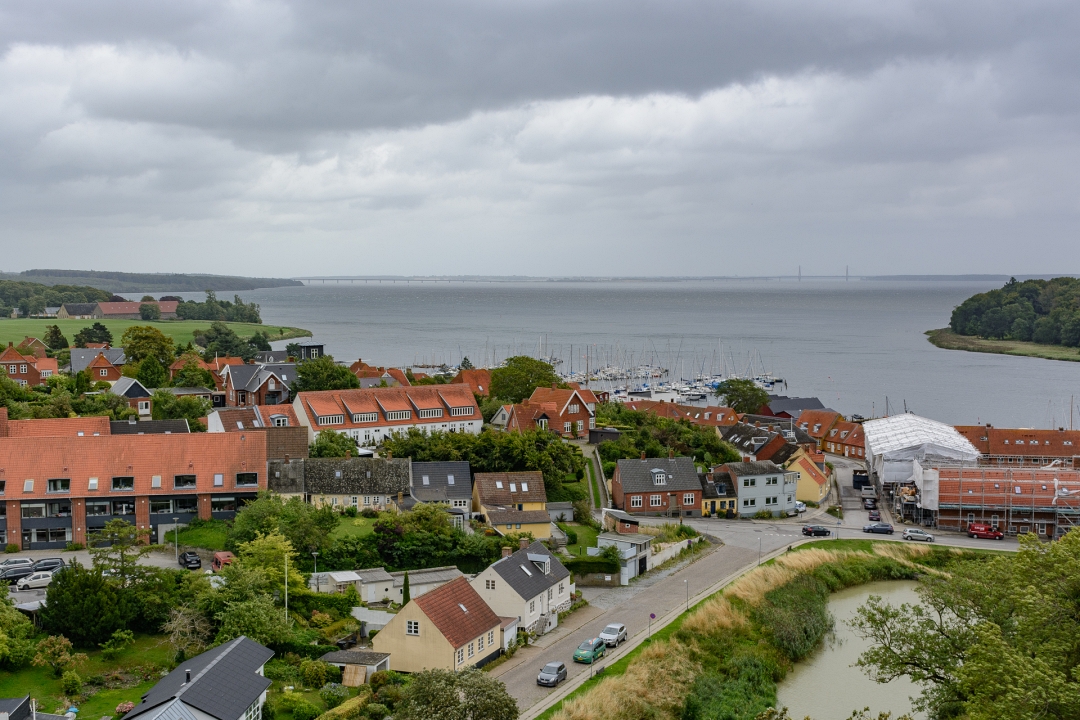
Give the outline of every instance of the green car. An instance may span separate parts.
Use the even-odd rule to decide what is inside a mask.
[[[606,649],[606,643],[598,637],[584,642],[577,648],[572,659],[576,662],[587,663],[591,664],[605,655]]]

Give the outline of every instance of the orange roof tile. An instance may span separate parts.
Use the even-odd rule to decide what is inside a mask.
[[[147,301],[146,303],[140,302],[101,302],[97,304],[104,316],[125,314],[128,315],[140,313],[140,306],[144,304],[157,304],[162,314],[177,312],[178,301]]]
[[[115,367],[101,352],[87,365],[87,369],[107,368],[111,368]]]
[[[804,410],[796,421],[799,427],[816,440],[820,440],[825,437],[834,424],[842,419],[839,413],[831,410]]]
[[[336,397],[312,393],[304,398],[306,406],[310,408],[311,412],[318,417],[324,417],[344,414],[348,415],[338,402]]]
[[[254,410],[259,414],[263,427],[273,427],[272,417],[276,416],[283,416],[287,419],[289,427],[299,427],[300,423],[293,407],[289,404],[281,404],[277,405],[266,405],[254,406]]]
[[[490,393],[490,386],[491,378],[490,371],[484,368],[478,368],[476,369],[470,369],[460,370],[452,381],[455,383],[459,383],[468,385],[473,393],[483,396],[488,396]]]
[[[8,437],[18,437],[22,438],[43,437],[77,436],[82,432],[85,436],[102,435],[110,435],[110,429],[109,418],[104,416],[91,416],[87,417],[16,420],[8,420]]]
[[[335,412],[312,412],[312,402],[327,402],[342,408],[348,408],[344,424],[335,425],[334,429],[340,430],[352,427],[371,427],[370,423],[353,423],[352,414],[377,412],[379,425],[400,426],[428,423],[473,420],[480,419],[479,409],[471,392],[466,385],[438,385],[440,386],[380,387],[298,393],[298,397],[314,426],[318,425],[316,415],[342,414],[345,410],[339,409]],[[440,418],[418,418],[417,408],[430,409],[443,408],[444,412]],[[390,420],[386,418],[386,412],[409,411],[410,418]],[[471,408],[470,412],[464,415],[451,415],[447,409],[455,407]]]
[[[458,577],[450,582],[426,593],[412,601],[416,604],[455,649],[500,626],[501,620],[472,587],[464,577]]]

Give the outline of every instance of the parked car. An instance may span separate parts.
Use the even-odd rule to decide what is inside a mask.
[[[560,661],[547,663],[537,676],[537,684],[549,687],[556,687],[559,683],[567,678],[567,668],[564,663]]]
[[[863,532],[866,533],[893,534],[895,529],[889,524],[880,522],[863,526]]]
[[[587,663],[591,664],[605,655],[606,649],[606,644],[598,637],[586,641],[580,644],[572,657],[575,662]]]
[[[31,565],[18,565],[13,567],[5,569],[0,573],[0,582],[13,583],[34,573]]]
[[[47,587],[51,582],[54,574],[50,571],[37,571],[19,580],[16,584],[17,590],[23,590],[41,588]]]
[[[904,540],[915,540],[927,542],[934,542],[934,537],[926,531],[915,528],[905,530],[902,536]]]
[[[51,571],[65,566],[65,561],[61,558],[44,558],[34,563],[32,568],[35,572],[44,571]]]
[[[9,569],[13,567],[25,565],[26,566],[32,566],[34,562],[31,558],[9,558],[0,563],[0,571]]]
[[[1002,540],[1005,535],[995,527],[984,523],[971,523],[968,527],[968,537],[973,538],[993,539]]]
[[[802,527],[802,534],[808,536],[831,536],[831,530],[825,526],[817,525],[808,525]]]
[[[233,553],[226,551],[222,551],[218,552],[215,552],[212,560],[211,567],[214,572],[219,572],[224,566],[232,563],[235,558],[234,557]]]
[[[877,510],[871,510],[868,514],[868,519],[871,521],[881,521],[881,513]]]
[[[805,503],[800,501],[795,501],[795,508],[798,513],[802,513],[806,511],[807,507]]]
[[[864,500],[863,504],[865,509],[870,510],[877,508],[877,503],[876,499],[868,498]]]
[[[598,637],[603,640],[608,647],[616,647],[621,643],[627,641],[627,631],[625,625],[617,623],[607,625]]]
[[[194,570],[201,569],[201,559],[197,553],[192,551],[186,551],[186,553],[180,554],[178,562],[183,567],[190,570]]]

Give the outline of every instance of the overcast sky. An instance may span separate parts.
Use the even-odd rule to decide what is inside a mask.
[[[1080,173],[1080,2],[749,0],[745,2],[537,0],[344,2],[7,0],[0,8],[0,270],[42,267],[273,275],[348,274],[712,275],[828,273],[1007,273],[1078,272]]]

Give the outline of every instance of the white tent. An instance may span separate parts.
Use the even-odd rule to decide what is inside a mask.
[[[868,421],[863,424],[865,439],[865,455],[868,466],[884,485],[908,482],[914,475],[913,461],[917,460],[924,468],[939,464],[962,465],[976,465],[980,452],[952,426],[912,414],[902,414]]]

